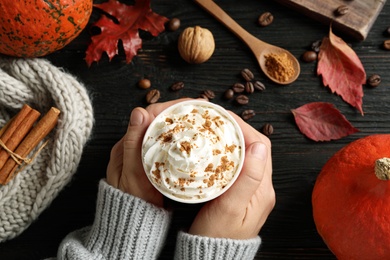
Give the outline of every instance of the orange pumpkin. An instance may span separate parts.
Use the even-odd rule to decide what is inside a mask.
[[[329,248],[338,259],[368,259],[372,260],[379,259],[390,259],[390,184],[389,180],[390,174],[390,134],[379,134],[366,137],[353,142],[343,148],[330,158],[323,168],[316,181],[312,195],[313,215],[317,230]]]
[[[92,11],[92,0],[36,0],[32,1],[4,0],[0,0],[0,53],[12,56],[21,57],[37,57],[46,55],[62,48],[72,41],[84,29],[88,22]]]

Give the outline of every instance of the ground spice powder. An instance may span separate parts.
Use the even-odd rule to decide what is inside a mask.
[[[271,53],[265,56],[266,61],[265,64],[268,74],[279,81],[284,82],[286,82],[290,80],[295,74],[295,69],[293,65],[293,63],[286,53]]]

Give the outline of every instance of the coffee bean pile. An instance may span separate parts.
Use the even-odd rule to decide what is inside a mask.
[[[257,80],[251,70],[246,68],[240,71],[240,76],[243,81],[236,82],[229,88],[224,92],[223,97],[226,100],[234,100],[236,104],[244,106],[249,104],[250,99],[249,97],[252,93],[257,92],[261,92],[266,89],[265,85],[259,80]],[[245,109],[241,114],[241,118],[245,121],[252,119],[257,113],[252,109]],[[267,123],[260,129],[263,134],[269,136],[273,133],[273,128],[271,124]]]
[[[265,85],[260,81],[255,79],[254,75],[249,69],[245,68],[246,69],[241,70],[240,74],[243,81],[238,82],[234,83],[231,87],[224,92],[224,96],[225,100],[230,100],[234,99],[237,104],[242,105],[247,105],[249,102],[249,95],[255,92],[256,91],[264,91],[265,89]]]
[[[249,69],[245,68],[240,72],[240,76],[242,79],[242,81],[234,83],[231,87],[224,92],[223,98],[226,100],[234,100],[236,104],[243,106],[249,104],[249,95],[255,92],[255,91],[260,92],[264,91],[266,89],[264,84],[259,80],[255,79],[254,75]],[[161,92],[155,88],[151,88],[152,84],[150,80],[145,78],[143,78],[138,81],[138,86],[139,88],[147,90],[145,97],[147,104],[152,104],[156,103],[160,100],[161,96]],[[215,91],[208,89],[202,91],[198,97],[206,100],[210,101],[216,97]],[[241,113],[241,117],[244,121],[248,121],[256,115],[255,111],[251,109],[246,109]],[[182,81],[177,81],[172,84],[168,89],[173,92],[181,91],[185,87],[185,83]],[[273,128],[271,124],[267,123],[260,128],[260,130],[264,135],[269,136],[273,133]]]

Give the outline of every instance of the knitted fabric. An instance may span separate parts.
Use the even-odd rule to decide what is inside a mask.
[[[182,232],[179,232],[177,240],[176,249],[174,259],[177,260],[203,259],[224,260],[229,260],[242,259],[249,260],[254,258],[261,244],[261,238],[258,236],[252,239],[240,240],[221,238],[213,238],[194,235]]]
[[[75,172],[81,158],[83,148],[90,136],[93,125],[93,112],[91,102],[83,85],[71,75],[56,67],[44,59],[15,59],[0,57],[0,128],[26,104],[39,111],[43,115],[53,106],[58,108],[61,112],[56,128],[43,141],[49,140],[46,146],[39,152],[34,161],[17,174],[15,178],[5,185],[0,185],[0,242],[11,239],[23,232],[53,200],[64,186],[68,183]]]
[[[104,259],[124,259],[149,260],[156,259],[164,245],[169,226],[171,219],[171,214],[167,211],[132,195],[124,193],[108,184],[105,180],[100,180],[99,187],[95,218],[93,225],[70,233],[62,242],[59,248],[57,257],[59,260],[72,259],[91,259],[95,260]]]

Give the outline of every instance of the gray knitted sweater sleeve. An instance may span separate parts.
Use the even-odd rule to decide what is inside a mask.
[[[261,244],[261,238],[258,236],[252,239],[242,240],[238,240],[222,238],[212,238],[193,235],[183,232],[179,232],[177,240],[175,255],[175,260],[205,259],[216,260],[231,260],[242,259],[249,260],[254,258]]]
[[[58,251],[57,258],[62,259],[98,260],[103,259],[156,259],[164,244],[165,238],[168,232],[171,215],[168,211],[157,207],[138,198],[124,193],[108,184],[105,180],[100,180],[95,219],[92,226],[70,233],[62,242]]]
[[[92,259],[96,260],[119,259],[157,259],[165,241],[172,215],[167,211],[121,191],[110,186],[105,180],[100,180],[95,219],[92,226],[70,233],[62,242],[58,250],[57,259],[65,260],[72,259],[83,260]],[[179,232],[176,246],[175,259],[179,260],[216,259],[253,259],[261,243],[260,237],[247,240],[238,240],[202,237]]]

